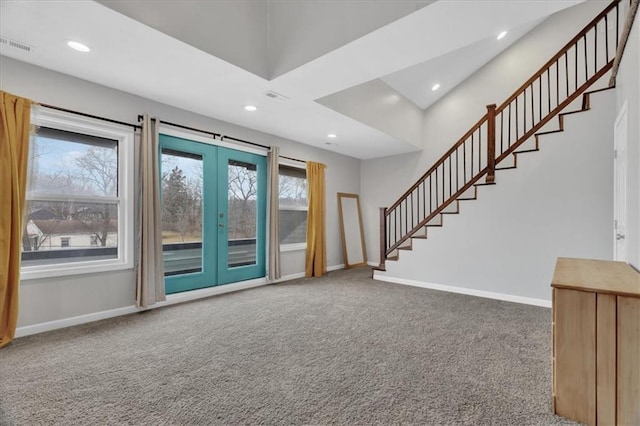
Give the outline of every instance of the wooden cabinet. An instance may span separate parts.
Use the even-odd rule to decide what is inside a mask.
[[[640,274],[627,264],[620,262],[564,258],[558,258],[552,283],[553,293],[553,407],[556,414],[590,425],[640,425]]]

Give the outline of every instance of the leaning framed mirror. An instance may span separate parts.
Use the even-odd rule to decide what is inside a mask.
[[[352,268],[366,265],[367,261],[362,219],[358,194],[338,193],[337,196],[342,243],[344,263],[345,268]]]

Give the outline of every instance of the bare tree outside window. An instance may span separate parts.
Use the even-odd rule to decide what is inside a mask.
[[[228,237],[230,240],[239,239],[256,238],[257,213],[257,170],[254,164],[245,163],[231,160],[228,166],[228,219],[229,233]]]
[[[177,152],[169,150],[163,150],[162,159],[162,201],[163,243],[202,242],[202,213],[203,191],[203,164],[201,156]]]
[[[40,128],[37,134],[32,140],[31,147],[27,209],[23,239],[23,252],[46,250],[87,248],[92,247],[117,247],[117,220],[118,172],[118,141],[49,128]]]

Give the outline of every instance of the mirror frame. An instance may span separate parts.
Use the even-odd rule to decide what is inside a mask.
[[[362,217],[359,199],[359,194],[354,194],[338,192],[337,197],[342,244],[344,264],[346,269],[358,267],[367,265],[367,258],[363,227]],[[349,256],[347,250],[346,238],[344,222],[344,216],[342,202],[343,198],[351,198],[355,199],[356,203],[360,237],[362,252],[362,262],[358,263],[349,263]]]

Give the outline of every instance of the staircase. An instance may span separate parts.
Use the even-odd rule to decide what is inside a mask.
[[[390,207],[380,209],[380,265],[375,269],[384,271],[387,260],[398,261],[401,250],[412,250],[413,240],[427,238],[428,227],[442,227],[444,214],[458,214],[460,201],[477,199],[478,186],[495,184],[495,170],[516,169],[518,155],[539,150],[538,136],[563,131],[564,115],[588,109],[590,96],[587,91],[613,67],[621,37],[628,0],[614,0],[582,30],[501,105],[488,105],[486,114],[468,131],[415,183]],[[560,128],[547,131],[548,123],[557,116]],[[581,95],[582,99],[579,111],[563,112],[578,101]]]

